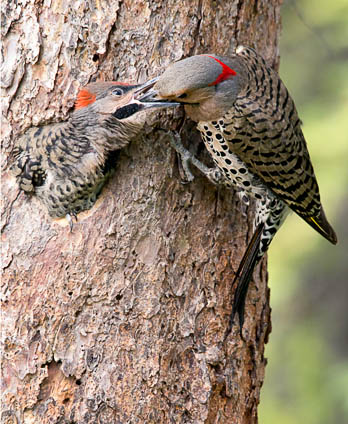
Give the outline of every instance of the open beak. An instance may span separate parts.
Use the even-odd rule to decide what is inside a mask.
[[[120,120],[125,119],[140,111],[153,108],[162,108],[169,107],[180,106],[180,103],[176,102],[172,102],[164,100],[156,100],[155,96],[157,95],[156,90],[151,90],[154,85],[158,81],[159,77],[156,77],[136,87],[133,93],[133,97],[131,101],[126,105],[120,108],[113,113],[113,116]]]
[[[148,89],[152,88],[159,79],[159,77],[154,77],[156,78],[151,79],[140,85],[139,84],[137,88],[134,92],[135,95],[145,93]]]
[[[162,99],[156,99],[157,91],[152,89],[156,82],[159,80],[159,76],[148,81],[142,85],[134,92],[135,98],[137,100],[143,105],[143,109],[161,107],[173,107],[182,105],[178,102],[169,101]]]

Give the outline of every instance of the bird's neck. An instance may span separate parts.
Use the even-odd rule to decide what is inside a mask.
[[[140,131],[143,125],[142,122],[134,120],[131,121],[127,120],[119,120],[114,117],[111,114],[107,119],[103,121],[102,127],[103,133],[107,141],[109,148],[109,150],[113,150],[122,148],[129,144],[129,143]]]
[[[92,148],[96,151],[101,158],[105,158],[109,152],[123,148],[138,134],[142,126],[142,122],[128,120],[120,121],[110,114],[109,116],[99,114],[92,111],[85,111],[81,109],[74,112],[68,122],[69,129],[74,133],[74,138],[78,143],[83,144],[87,141]]]

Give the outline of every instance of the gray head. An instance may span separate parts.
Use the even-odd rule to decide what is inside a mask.
[[[120,121],[125,124],[132,123],[141,125],[145,119],[143,114],[136,116],[138,112],[153,108],[177,106],[177,103],[172,103],[165,100],[153,102],[143,102],[142,99],[148,90],[152,88],[157,79],[152,79],[143,84],[132,85],[125,83],[112,81],[108,82],[99,82],[91,83],[82,88],[78,94],[75,104],[75,110],[73,116],[74,120],[83,122],[85,120],[91,124],[103,126],[103,122]]]
[[[166,70],[159,78],[152,91],[152,98],[160,100],[168,100],[181,103],[185,105],[185,109],[190,118],[196,121],[208,121],[217,119],[224,115],[232,106],[238,94],[245,83],[245,79],[246,71],[240,58],[236,56],[230,58],[217,56],[212,54],[201,55],[193,56],[170,65]]]
[[[70,119],[74,129],[80,133],[82,132],[92,140],[95,147],[102,156],[107,150],[114,150],[119,149],[127,145],[141,130],[145,122],[146,117],[146,113],[138,113],[154,108],[175,106],[179,104],[165,101],[148,102],[143,102],[143,98],[146,94],[148,90],[152,88],[157,79],[153,79],[143,84],[137,85],[130,85],[125,83],[115,82],[98,82],[89,84],[81,89],[77,97],[75,104],[75,110]]]

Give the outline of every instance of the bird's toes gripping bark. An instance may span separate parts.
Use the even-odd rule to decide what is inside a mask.
[[[213,168],[210,168],[205,165],[199,160],[188,150],[183,146],[179,133],[171,131],[167,133],[169,137],[171,146],[173,147],[176,152],[180,155],[182,167],[185,175],[186,180],[184,183],[192,182],[195,178],[190,169],[189,164],[193,164],[197,168],[214,184],[220,184],[222,181],[222,175],[220,171],[217,167]]]
[[[76,223],[78,221],[76,212],[73,211],[69,213],[65,216],[69,224],[70,230],[71,233],[73,230],[73,219],[71,218],[75,218]]]

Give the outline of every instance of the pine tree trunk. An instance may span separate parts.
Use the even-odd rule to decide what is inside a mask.
[[[115,0],[78,0],[70,1],[30,0],[23,2],[5,0],[2,6],[4,115],[2,130],[6,157],[3,179],[3,260],[2,295],[3,343],[3,423],[255,423],[266,361],[263,355],[270,324],[265,264],[257,268],[248,296],[244,330],[245,342],[240,339],[237,325],[225,342],[224,335],[231,310],[232,280],[250,236],[253,209],[245,216],[233,191],[216,188],[200,175],[191,184],[181,184],[178,162],[161,128],[177,128],[183,115],[181,109],[151,115],[147,131],[120,153],[116,172],[93,209],[79,215],[72,234],[65,220],[52,221],[37,199],[19,191],[14,178],[6,171],[17,136],[28,127],[66,119],[69,114],[79,87],[93,80],[143,81],[161,73],[170,62],[192,55],[207,52],[227,55],[238,43],[253,46],[274,66],[277,62],[277,46],[280,24],[278,0],[254,2],[194,0],[175,1]],[[194,124],[185,122],[183,141],[197,149],[206,161]]]

